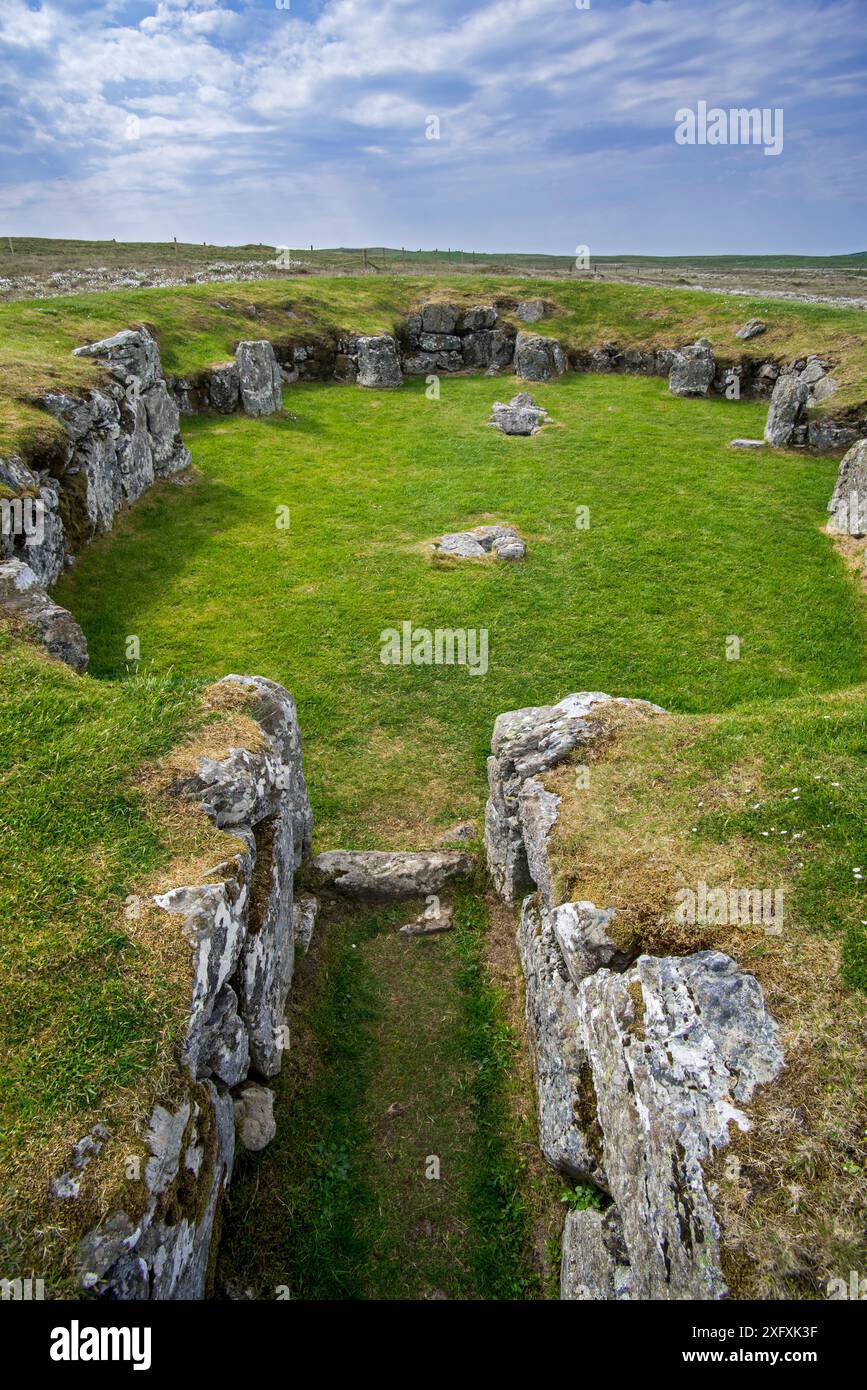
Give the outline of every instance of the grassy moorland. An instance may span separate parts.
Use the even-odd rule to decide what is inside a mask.
[[[298,700],[319,847],[421,847],[453,820],[482,813],[485,753],[498,712],[587,688],[649,698],[675,712],[668,734],[655,744],[627,743],[625,757],[591,779],[600,813],[565,823],[563,888],[635,903],[637,928],[649,949],[718,943],[674,939],[669,905],[674,886],[705,875],[709,881],[786,884],[787,934],[724,943],[760,976],[784,1028],[792,1066],[742,1160],[753,1185],[726,1189],[726,1222],[736,1246],[762,1229],[761,1262],[732,1258],[731,1280],[739,1294],[790,1297],[819,1292],[832,1261],[850,1259],[863,1188],[852,1101],[865,966],[863,885],[853,870],[864,864],[865,612],[861,587],[821,529],[837,462],[798,454],[741,455],[727,440],[759,432],[763,405],[675,401],[659,380],[572,376],[534,389],[555,422],[533,439],[506,439],[485,426],[492,400],[512,393],[508,380],[446,379],[437,402],[415,381],[397,393],[293,387],[283,419],[204,418],[184,424],[197,472],[191,486],[158,486],[83,556],[57,593],[84,623],[95,677],[121,691],[163,676],[213,678],[229,669],[261,673],[286,683]],[[537,1297],[545,1285],[530,1239],[559,1184],[535,1167],[526,1075],[507,1016],[515,967],[491,981],[491,960],[508,951],[513,924],[470,893],[459,906],[457,932],[428,943],[396,939],[397,913],[346,914],[320,936],[293,995],[293,1048],[281,1081],[281,1133],[266,1153],[241,1159],[227,1218],[222,1275],[268,1298],[282,1285],[303,1297]],[[487,629],[490,659],[484,677],[460,667],[382,665],[379,634],[406,621],[417,627]],[[530,543],[525,564],[437,562],[425,544],[442,531],[494,518],[516,522]],[[787,1214],[792,1183],[805,1192],[797,1222]],[[141,666],[125,663],[128,636],[141,640]],[[431,1154],[444,1165],[440,1182],[423,1175]],[[589,508],[589,528],[575,528],[579,507]],[[730,637],[740,638],[738,660],[726,659]],[[786,1106],[807,1118],[796,1133]]]
[[[479,275],[471,279],[382,276],[253,281],[240,285],[185,285],[162,289],[131,289],[0,305],[0,452],[37,453],[59,437],[59,427],[36,404],[47,390],[83,388],[96,384],[100,372],[93,360],[73,358],[72,349],[130,325],[147,323],[157,335],[166,372],[190,375],[232,355],[237,341],[250,337],[301,343],[339,331],[393,331],[409,310],[431,296],[466,304],[541,296],[549,302],[550,314],[538,327],[572,349],[591,348],[611,339],[626,347],[677,346],[704,334],[723,357],[789,359],[812,352],[829,357],[841,390],[827,404],[834,411],[863,401],[867,367],[867,320],[859,310],[638,286]],[[762,316],[769,324],[767,333],[744,344],[734,339],[735,330],[750,316]]]

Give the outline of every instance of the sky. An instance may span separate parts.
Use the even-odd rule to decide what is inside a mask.
[[[296,246],[380,246],[573,254],[580,245],[594,254],[841,253],[867,249],[867,0],[354,0],[0,0],[0,234]],[[675,139],[678,111],[710,107],[782,110],[783,148],[774,156],[755,144],[682,144]]]

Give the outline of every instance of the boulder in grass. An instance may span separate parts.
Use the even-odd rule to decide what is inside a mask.
[[[515,340],[515,350],[514,354],[515,374],[522,379],[534,381],[545,381],[563,374],[567,365],[565,354],[557,340],[538,335],[519,332]]]
[[[528,436],[537,433],[549,418],[548,413],[536,404],[528,392],[519,392],[507,403],[495,402],[492,408],[492,416],[489,423],[508,436]]]
[[[536,322],[543,318],[545,313],[545,304],[543,300],[539,298],[535,298],[519,303],[515,312],[517,318],[523,322],[532,323]]]
[[[762,334],[767,330],[767,326],[766,322],[758,318],[750,318],[741,328],[736,331],[735,337],[745,341]]]
[[[762,450],[766,447],[764,439],[738,438],[730,441],[729,447],[733,449],[748,450]]]
[[[519,560],[525,557],[526,545],[514,526],[502,523],[483,525],[470,530],[442,535],[436,544],[437,554],[461,558],[481,559],[492,553],[500,560]]]

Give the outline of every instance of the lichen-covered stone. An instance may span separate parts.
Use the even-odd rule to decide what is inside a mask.
[[[713,383],[716,372],[716,364],[711,345],[706,339],[699,339],[695,343],[685,347],[676,353],[669,372],[669,389],[672,394],[685,397],[696,396],[707,396]]]
[[[356,381],[362,387],[396,388],[402,384],[402,376],[395,338],[388,334],[360,336],[357,340],[358,367]]]
[[[828,510],[831,514],[829,528],[836,533],[860,536],[867,534],[867,439],[862,439],[851,447],[842,460]]]
[[[792,443],[795,430],[802,420],[808,397],[808,389],[798,373],[788,372],[778,378],[772,394],[764,432],[765,442],[774,447],[785,447]]]
[[[79,625],[68,611],[51,600],[28,565],[16,558],[0,563],[0,609],[20,624],[50,654],[68,665],[78,674],[83,674],[88,664],[88,652],[86,640]]]
[[[238,343],[235,356],[238,373],[239,393],[242,410],[250,416],[259,417],[276,413],[282,410],[282,377],[272,344],[266,340],[246,340]]]
[[[534,381],[544,381],[560,375],[566,370],[566,359],[561,347],[556,340],[538,335],[519,332],[515,340],[514,356],[515,374],[522,379]]]
[[[311,863],[311,878],[316,885],[344,897],[366,900],[397,900],[437,894],[450,885],[471,875],[474,865],[473,857],[461,851],[437,850],[414,852],[352,851],[333,851],[320,854]]]

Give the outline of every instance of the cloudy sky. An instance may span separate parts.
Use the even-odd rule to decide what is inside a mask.
[[[106,238],[329,246],[392,245],[570,253],[586,243],[594,254],[800,251],[819,254],[867,249],[867,0],[380,0],[378,0],[0,0],[0,233]],[[676,111],[705,101],[709,106],[782,108],[785,146],[777,158],[754,146],[684,146],[674,141]]]

